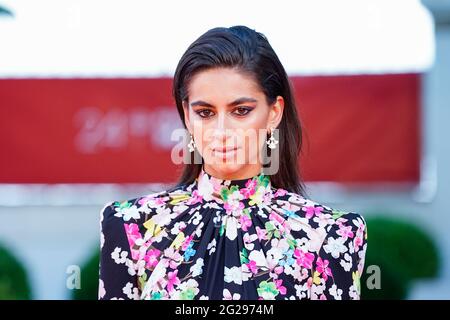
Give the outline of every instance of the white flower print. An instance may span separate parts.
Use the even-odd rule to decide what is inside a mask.
[[[268,268],[268,265],[263,250],[254,250],[250,252],[249,257],[248,257],[250,261],[255,261],[258,268]]]
[[[207,175],[202,175],[198,182],[198,194],[203,197],[204,201],[208,201],[212,200],[213,196],[212,195],[214,191],[214,186],[212,182],[211,183]]]
[[[217,202],[207,202],[209,203],[205,203],[203,206],[203,208],[219,209],[221,209],[221,208]]]
[[[324,279],[320,279],[320,284],[313,284],[311,288],[310,287],[311,299],[315,300],[319,300],[320,294],[321,296],[326,288]]]
[[[282,249],[275,247],[273,247],[267,251],[267,260],[270,265],[277,265],[279,261],[283,256],[282,251]]]
[[[351,258],[351,256],[347,253],[345,253],[343,259],[341,259],[340,264],[343,268],[344,270],[348,272],[350,271],[353,264]]]
[[[326,226],[334,223],[334,220],[333,220],[331,215],[323,213],[318,216],[314,217],[313,220],[314,222],[318,223],[319,227],[321,228],[325,228]]]
[[[241,296],[239,293],[230,294],[232,293],[228,290],[230,289],[224,289],[223,292],[223,300],[240,300]]]
[[[357,300],[361,299],[360,298],[360,296],[355,286],[354,285],[351,285],[350,289],[349,287],[349,295],[352,299]]]
[[[106,293],[104,286],[104,283],[102,279],[99,279],[98,294],[98,298],[100,299],[104,297]]]
[[[236,239],[237,235],[237,229],[238,224],[237,219],[233,216],[226,216],[224,219],[223,223],[225,224],[226,231],[225,233],[227,238],[232,241]]]
[[[303,283],[305,284],[298,284],[294,285],[294,287],[296,290],[296,296],[300,299],[306,298],[308,291],[309,293],[309,287],[308,289],[307,283]]]
[[[187,290],[190,289],[194,292],[194,295],[197,295],[199,291],[198,286],[199,285],[197,281],[193,279],[189,279],[189,280],[182,282],[178,287],[177,293],[178,294],[174,295],[175,299],[180,300],[182,299],[182,295],[181,297],[182,292]]]
[[[327,234],[326,230],[323,228],[319,228],[315,229],[310,229],[306,230],[307,234],[307,236],[310,240],[307,245],[307,250],[311,252],[318,252],[321,247]]]
[[[331,237],[327,239],[327,243],[323,247],[325,251],[325,252],[330,253],[335,258],[339,258],[339,256],[343,253],[345,253],[348,249],[344,244],[345,241],[341,238],[333,239],[335,238]]]
[[[156,210],[156,214],[152,218],[157,225],[164,226],[170,223],[171,219],[171,212],[170,208],[165,208],[161,207]]]
[[[111,254],[111,257],[114,261],[117,264],[121,264],[125,263],[127,259],[128,253],[127,251],[122,251],[122,249],[118,247],[117,246]]]
[[[201,237],[204,225],[204,222],[201,222],[198,226],[195,232],[195,235],[199,238]]]
[[[235,266],[231,268],[225,267],[224,272],[224,281],[228,283],[234,282],[235,283],[241,285],[243,280],[242,272],[240,267]]]
[[[174,226],[171,230],[171,234],[174,235],[176,235],[186,228],[186,223],[182,221],[180,222],[176,222]]]
[[[204,262],[203,258],[198,258],[193,266],[191,266],[190,270],[192,273],[192,277],[197,277],[197,276],[202,274],[203,270]]]
[[[100,249],[102,249],[104,245],[105,239],[103,232],[101,230],[100,235]]]
[[[216,240],[214,237],[213,239],[207,246],[207,250],[209,250],[209,255],[213,255],[211,254],[214,253],[216,249]]]
[[[132,205],[131,207],[127,208],[123,208],[114,214],[114,216],[119,217],[121,217],[124,221],[128,221],[133,218],[134,219],[139,219],[140,215],[139,211],[136,205]]]
[[[329,290],[329,293],[337,300],[342,300],[342,294],[343,290],[337,288],[336,284],[333,284]]]
[[[254,243],[252,243],[258,239],[258,236],[255,234],[250,235],[248,232],[246,232],[243,237],[244,245],[247,250],[253,250],[254,246]]]
[[[128,273],[133,276],[135,275],[140,276],[144,274],[145,270],[145,266],[146,262],[143,260],[138,260],[135,264],[132,260],[128,259],[127,260],[126,264],[128,267]]]
[[[129,298],[127,299],[138,300],[139,300],[139,292],[138,288],[132,286],[134,285],[130,282],[129,281],[123,289],[123,293]]]
[[[191,224],[197,225],[199,224],[202,218],[202,216],[197,212],[195,212],[194,215],[193,214],[191,218],[188,222],[189,224],[193,223]]]
[[[177,214],[177,215],[184,212],[190,208],[191,207],[184,205],[186,204],[182,204],[174,206],[173,211],[173,212]]]

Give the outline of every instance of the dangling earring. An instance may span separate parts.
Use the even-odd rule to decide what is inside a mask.
[[[273,135],[274,128],[271,128],[271,135],[269,139],[269,140],[266,141],[266,143],[270,149],[272,149],[276,148],[276,144],[277,145],[279,141],[275,139],[274,134]]]
[[[195,150],[196,145],[194,140],[193,139],[192,135],[190,135],[191,138],[189,143],[188,146],[189,151],[192,152]]]

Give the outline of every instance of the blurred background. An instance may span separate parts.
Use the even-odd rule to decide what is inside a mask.
[[[109,201],[124,200],[162,190],[175,182],[181,170],[171,162],[172,130],[182,127],[171,94],[171,82],[176,65],[189,44],[209,29],[218,26],[246,25],[266,35],[290,76],[306,134],[304,148],[300,162],[310,198],[334,208],[359,212],[366,218],[368,225],[368,246],[365,275],[361,284],[363,299],[450,299],[450,101],[450,0],[408,0],[274,1],[172,1],[158,2],[144,1],[0,0],[0,299],[97,299],[100,209]]]

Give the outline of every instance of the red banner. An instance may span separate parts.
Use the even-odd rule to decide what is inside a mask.
[[[174,182],[181,169],[171,162],[171,150],[175,142],[170,140],[171,130],[182,127],[171,93],[171,78],[145,79],[121,79],[0,79],[0,145],[1,149],[0,166],[0,183],[77,183]],[[298,108],[306,131],[304,150],[300,163],[306,181],[365,182],[416,182],[419,178],[420,148],[420,74],[399,74],[392,75],[327,76],[315,77],[290,77],[294,86]]]

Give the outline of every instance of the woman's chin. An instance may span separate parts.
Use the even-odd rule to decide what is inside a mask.
[[[209,166],[216,172],[222,176],[226,176],[240,171],[245,165],[244,164],[240,164],[235,160],[225,160],[222,162],[219,160],[214,159],[214,161],[205,163]]]

